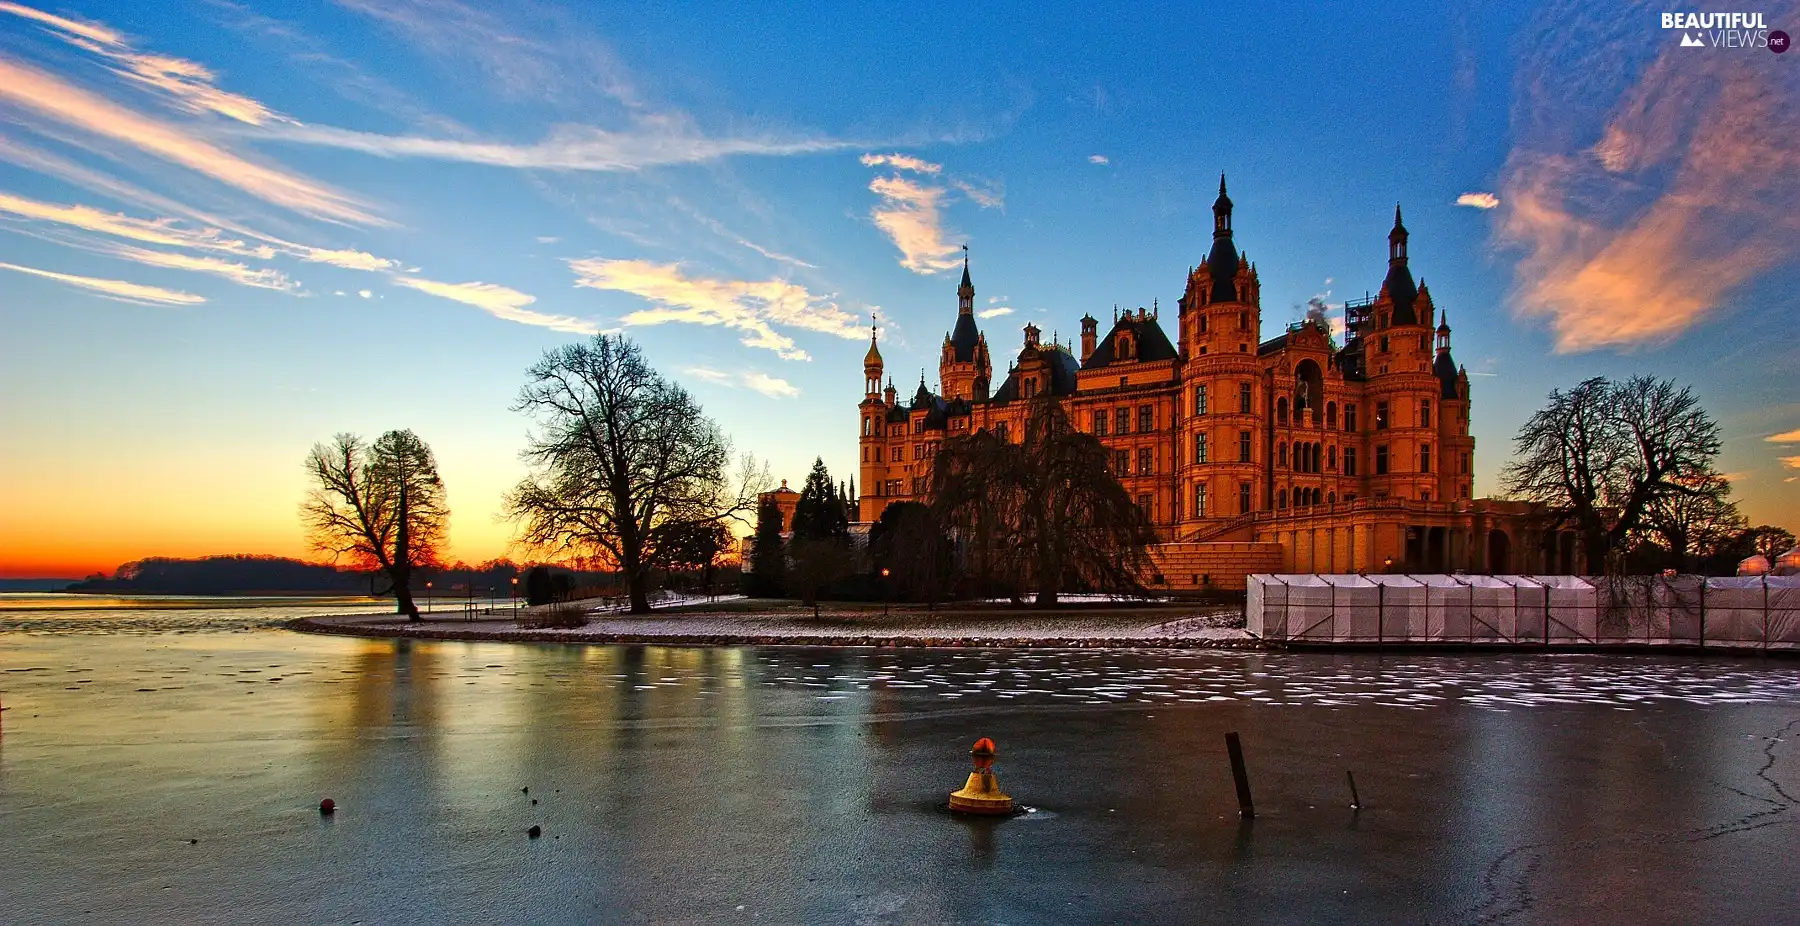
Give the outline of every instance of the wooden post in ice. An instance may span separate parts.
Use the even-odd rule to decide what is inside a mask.
[[[1255,816],[1240,740],[1238,732],[1227,732],[1225,737],[1239,804],[1241,817],[1249,819]]]

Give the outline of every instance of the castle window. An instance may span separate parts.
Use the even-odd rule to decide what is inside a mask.
[[[1386,334],[1381,337],[1380,348],[1381,352],[1385,353],[1390,351],[1390,343],[1389,338]]]
[[[883,449],[879,446],[875,446],[875,462],[882,462],[883,458]]]
[[[1138,475],[1145,476],[1153,474],[1153,448],[1147,447],[1140,447],[1137,454],[1137,469]]]
[[[1420,495],[1420,500],[1426,502],[1431,501],[1431,494],[1429,490],[1421,490]]]
[[[1277,508],[1284,509],[1287,507],[1287,491],[1285,488],[1278,491],[1277,496]]]
[[[1137,498],[1137,505],[1145,514],[1150,519],[1154,520],[1154,514],[1152,506],[1152,497],[1148,494],[1140,494]]]
[[[1467,475],[1470,471],[1470,454],[1466,453],[1460,454],[1460,459],[1459,474]]]
[[[1238,314],[1238,330],[1248,330],[1248,317],[1247,312],[1241,311]]]
[[[1356,449],[1351,447],[1344,448],[1344,474],[1347,476],[1357,476],[1357,458]]]
[[[1379,430],[1388,428],[1389,424],[1389,402],[1382,401],[1377,403],[1375,417],[1374,427]]]
[[[1252,439],[1252,433],[1248,430],[1242,430],[1239,435],[1239,462],[1251,463]]]
[[[1375,468],[1375,475],[1387,475],[1389,466],[1389,446],[1384,444],[1376,447]]]
[[[1120,407],[1114,410],[1114,421],[1116,433],[1122,435],[1130,433],[1130,409],[1125,407]]]
[[[1199,349],[1199,354],[1203,355],[1207,354],[1208,350],[1207,345],[1201,345]]]
[[[999,439],[1003,442],[1009,440],[1009,432],[1007,422],[1001,422],[996,425],[996,433]]]
[[[1121,477],[1129,475],[1129,451],[1125,449],[1115,449],[1113,456],[1113,468],[1115,476]]]
[[[1194,434],[1194,462],[1197,464],[1203,464],[1208,462],[1208,447],[1207,434],[1203,432]]]
[[[1345,430],[1353,432],[1358,429],[1357,418],[1357,406],[1354,404],[1346,404],[1344,412],[1344,424]]]
[[[1208,332],[1208,323],[1206,314],[1202,314],[1199,318],[1199,332],[1203,334]]]
[[[899,445],[894,448],[893,460],[897,462],[902,461],[906,458],[904,452],[905,448],[904,445]]]
[[[1337,427],[1337,406],[1335,402],[1331,402],[1327,404],[1326,413],[1326,422],[1327,428],[1335,430]]]
[[[1194,485],[1194,517],[1203,518],[1207,516],[1207,487],[1203,482]]]
[[[1337,502],[1337,495],[1335,491],[1329,493],[1327,500],[1328,504],[1335,505]]]
[[[1252,386],[1248,383],[1239,383],[1239,399],[1240,413],[1247,414],[1252,413]]]
[[[863,436],[870,436],[873,434],[874,424],[874,418],[864,418]]]
[[[1035,397],[1037,390],[1037,383],[1035,378],[1029,377],[1023,380],[1025,398],[1030,398]]]
[[[1423,443],[1420,448],[1420,464],[1419,471],[1422,473],[1430,473],[1432,470],[1432,447],[1430,443]]]
[[[1276,408],[1276,415],[1278,424],[1285,425],[1288,423],[1288,402],[1285,396],[1277,399]]]
[[[1278,445],[1278,466],[1285,468],[1288,464],[1288,446],[1285,442]]]
[[[1241,483],[1239,487],[1239,513],[1244,514],[1249,514],[1252,510],[1251,493],[1252,487],[1250,483]]]
[[[921,444],[914,444],[914,460],[925,459],[925,446]]]
[[[1430,400],[1422,400],[1420,406],[1419,415],[1420,427],[1425,428],[1431,427],[1431,415],[1432,409]]]
[[[1203,415],[1207,413],[1207,389],[1205,385],[1195,385],[1193,392],[1194,415]]]
[[[1105,410],[1098,410],[1093,412],[1092,417],[1092,431],[1097,436],[1106,436],[1108,432],[1108,416]]]
[[[914,477],[912,481],[912,491],[914,495],[922,495],[926,492],[924,486],[925,482],[924,477]]]
[[[1337,449],[1334,445],[1328,449],[1327,460],[1327,470],[1335,472],[1338,466],[1337,457],[1338,454]]]
[[[1154,407],[1150,405],[1144,405],[1138,407],[1138,431],[1148,433],[1155,430]]]
[[[862,450],[862,462],[870,462],[870,448],[866,446]]]

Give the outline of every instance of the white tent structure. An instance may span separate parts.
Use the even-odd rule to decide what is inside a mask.
[[[1246,619],[1249,633],[1261,639],[1299,643],[1450,643],[1537,646],[1683,645],[1767,649],[1800,649],[1800,576],[1693,577],[1638,576],[1609,579],[1566,576],[1410,575],[1258,575],[1249,576]]]

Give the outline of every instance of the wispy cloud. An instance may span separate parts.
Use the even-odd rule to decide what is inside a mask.
[[[604,172],[627,172],[652,168],[695,164],[741,156],[786,156],[824,153],[863,146],[860,142],[772,131],[729,137],[709,137],[684,116],[634,116],[631,130],[620,131],[585,125],[562,125],[539,142],[522,144],[505,142],[390,135],[317,125],[274,126],[255,133],[255,137],[359,152],[385,158],[419,158],[512,168]]]
[[[274,256],[275,249],[265,244],[253,245],[239,239],[226,237],[218,228],[190,228],[171,218],[145,219],[97,209],[86,205],[49,203],[0,192],[0,213],[24,219],[54,223],[63,226],[152,244],[221,252],[267,259]]]
[[[0,13],[8,13],[35,21],[54,36],[101,57],[114,73],[163,97],[176,108],[193,113],[210,113],[253,125],[286,119],[254,99],[220,89],[215,84],[215,75],[207,68],[193,61],[165,55],[137,52],[122,34],[101,24],[68,19],[13,2],[0,2]]]
[[[1800,429],[1797,429],[1769,436],[1763,439],[1769,443],[1788,444],[1800,443]]]
[[[620,320],[627,325],[682,323],[726,327],[745,332],[741,341],[745,346],[773,350],[784,359],[807,360],[811,356],[775,326],[811,331],[848,339],[865,337],[858,319],[827,298],[812,295],[804,286],[783,280],[752,281],[688,276],[678,264],[665,264],[648,261],[589,258],[568,261],[579,287],[633,294],[651,303],[651,307],[630,312]]]
[[[172,305],[189,305],[205,303],[204,297],[189,293],[125,281],[65,274],[8,263],[0,262],[0,268],[61,282],[120,300],[145,304]]]
[[[360,298],[369,299],[373,298],[373,294],[372,290],[366,289],[357,290],[357,294]]]
[[[1110,165],[1110,159],[1104,155],[1094,154],[1088,157],[1088,162],[1097,165]]]
[[[279,270],[267,268],[252,268],[242,263],[211,257],[155,250],[133,246],[116,244],[97,248],[100,252],[109,256],[149,266],[210,274],[244,286],[290,292],[297,289],[298,285]]]
[[[1501,205],[1498,197],[1492,193],[1486,192],[1467,192],[1458,196],[1455,201],[1456,205],[1472,207],[1483,210],[1493,209]]]
[[[963,179],[952,179],[951,184],[982,208],[1002,208],[1004,204],[1004,189],[999,185],[989,181],[979,181]]]
[[[590,322],[569,316],[549,315],[525,308],[537,301],[533,296],[501,285],[482,282],[448,283],[413,277],[396,276],[393,281],[399,285],[478,308],[500,319],[568,333],[593,335],[599,332],[599,327]],[[369,290],[358,293],[369,299]]]
[[[1785,467],[1793,469],[1800,469],[1800,455],[1794,456],[1787,456],[1779,458],[1780,461]]]
[[[399,265],[396,261],[378,257],[366,252],[354,250],[340,250],[304,247],[295,255],[306,261],[326,264],[342,268],[372,272],[393,269]]]
[[[340,223],[387,224],[350,196],[311,179],[271,166],[253,162],[223,147],[70,84],[53,75],[23,63],[0,57],[0,101],[71,127],[125,145],[174,164],[180,165],[271,203],[317,218]]]
[[[686,367],[683,372],[701,379],[716,383],[725,383],[731,380],[730,374],[725,372],[703,367]]]
[[[535,239],[538,244],[557,244],[561,239],[557,236],[537,236]]]
[[[930,175],[939,174],[942,170],[942,165],[926,161],[916,157],[897,153],[889,154],[864,153],[859,162],[866,167],[880,167],[885,166]]]
[[[983,310],[977,313],[978,317],[984,319],[988,319],[1008,315],[1014,313],[1014,308],[1004,306]]]
[[[1715,311],[1729,292],[1800,253],[1800,145],[1790,129],[1800,83],[1769,79],[1764,58],[1725,54],[1694,54],[1670,41],[1640,73],[1623,73],[1615,43],[1595,39],[1617,23],[1610,12],[1590,30],[1558,11],[1535,24],[1540,37],[1519,64],[1513,121],[1519,139],[1503,170],[1501,241],[1524,252],[1516,267],[1517,299],[1523,316],[1547,319],[1562,353],[1668,342]]]
[[[744,373],[742,380],[745,386],[768,396],[776,398],[797,397],[801,391],[786,380],[757,371]]]

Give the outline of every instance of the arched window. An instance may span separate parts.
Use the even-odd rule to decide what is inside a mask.
[[[1337,429],[1337,406],[1335,402],[1328,402],[1326,408],[1326,424],[1329,429]]]
[[[1278,465],[1285,467],[1288,465],[1288,446],[1285,442],[1278,445]]]
[[[1285,396],[1278,398],[1276,405],[1277,420],[1278,424],[1285,425],[1288,423],[1288,401]]]
[[[1335,505],[1337,502],[1337,495],[1335,491],[1331,491],[1328,496],[1328,504]]]
[[[1335,472],[1337,469],[1337,448],[1333,446],[1328,449],[1327,462],[1327,470]]]

